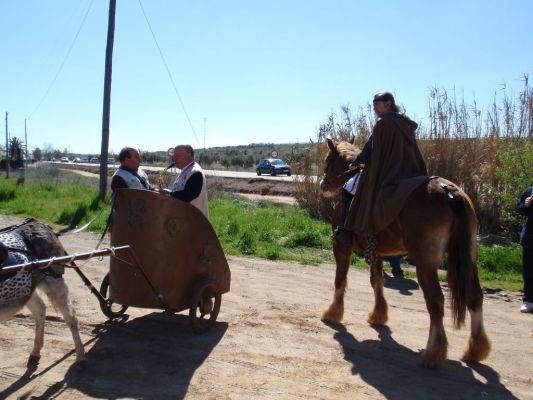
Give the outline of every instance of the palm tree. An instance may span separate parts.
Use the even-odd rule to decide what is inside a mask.
[[[12,137],[9,141],[9,153],[12,167],[16,168],[24,166],[23,165],[24,143],[22,140],[16,137]]]

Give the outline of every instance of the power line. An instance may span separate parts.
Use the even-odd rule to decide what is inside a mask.
[[[158,43],[142,4],[140,0],[138,0],[141,9],[153,38],[153,39],[158,50],[163,63],[166,69],[174,90],[184,113],[195,138],[199,146],[201,146],[201,142],[199,140],[197,136],[193,125],[180,95],[169,68],[164,56]]]
[[[72,50],[82,28],[85,22],[89,12],[92,7],[94,0],[91,1],[77,31],[75,36],[57,72],[51,82],[40,101],[35,108],[29,115],[27,118],[29,120],[34,113],[38,110],[48,95],[51,89],[55,83],[65,64],[71,51]]]

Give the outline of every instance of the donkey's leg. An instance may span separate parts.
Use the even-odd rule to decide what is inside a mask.
[[[483,296],[476,270],[475,271],[467,301],[467,305],[471,318],[471,334],[466,348],[463,355],[462,360],[466,362],[478,362],[486,359],[490,352],[491,346],[490,342],[484,328],[483,319],[483,309],[482,311]]]
[[[70,328],[72,335],[75,347],[77,361],[85,361],[85,351],[79,334],[78,323],[74,310],[69,300],[68,293],[68,287],[63,278],[54,278],[48,277],[45,278],[46,284],[41,286],[40,288],[45,291],[53,304],[62,314],[66,324]]]
[[[368,321],[371,324],[380,326],[385,325],[388,319],[388,306],[384,296],[384,290],[383,265],[381,257],[376,257],[374,262],[370,267],[370,279],[371,285],[374,291],[375,300],[373,309],[369,312]]]
[[[321,320],[327,322],[337,324],[341,322],[343,318],[344,308],[344,297],[347,284],[347,276],[351,260],[351,256],[352,252],[351,247],[333,242],[333,249],[334,255],[336,262],[335,289],[333,299],[333,300],[328,309],[324,311]]]
[[[34,366],[38,365],[41,356],[40,353],[44,343],[44,328],[46,311],[46,307],[44,303],[38,295],[36,291],[34,291],[26,305],[30,311],[35,322],[35,331],[34,346],[27,363],[28,366]]]
[[[446,360],[448,343],[443,323],[444,309],[444,298],[441,287],[438,280],[437,267],[432,263],[425,263],[415,260],[418,280],[423,292],[427,309],[430,315],[430,324],[429,335],[426,348],[422,353],[422,363],[424,367],[431,368],[437,368]]]

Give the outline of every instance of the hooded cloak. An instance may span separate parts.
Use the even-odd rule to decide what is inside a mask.
[[[360,178],[359,188],[351,204],[345,226],[357,234],[367,236],[376,234],[384,229],[396,219],[412,191],[429,180],[426,166],[417,144],[415,134],[417,124],[404,115],[392,112],[382,117],[374,127],[372,137],[372,152]]]

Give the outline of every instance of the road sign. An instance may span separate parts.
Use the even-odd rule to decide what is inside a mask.
[[[174,148],[169,148],[167,151],[167,155],[168,157],[172,157],[174,153]]]
[[[277,158],[278,156],[278,151],[274,149],[274,150],[271,151],[271,157],[273,158]]]

